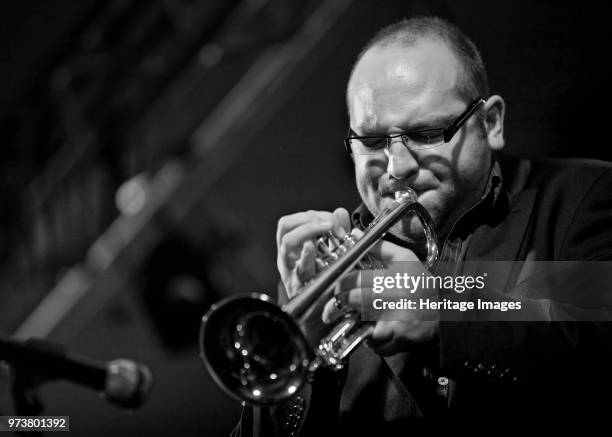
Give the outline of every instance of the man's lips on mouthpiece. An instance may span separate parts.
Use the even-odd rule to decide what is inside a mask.
[[[400,191],[405,191],[409,189],[413,191],[419,196],[424,193],[424,192],[429,190],[429,188],[423,187],[417,187],[410,186],[406,187],[396,187],[384,189],[380,193],[382,197],[389,197],[394,199],[395,197],[395,192]]]

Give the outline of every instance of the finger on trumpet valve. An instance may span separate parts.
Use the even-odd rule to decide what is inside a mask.
[[[328,267],[329,266],[329,262],[326,261],[319,257],[316,257],[315,260],[317,267],[319,271],[324,269]]]
[[[356,242],[354,238],[351,234],[346,234],[344,238],[343,245],[346,249],[348,249],[352,247],[356,244]]]
[[[316,241],[316,247],[318,252],[323,259],[328,260],[336,260],[338,257],[338,255],[332,251],[328,245],[328,238],[324,237],[319,237]]]
[[[342,245],[342,244],[338,238],[334,235],[332,231],[328,231],[327,235],[328,241],[328,247],[332,250],[333,250]]]
[[[342,255],[347,252],[349,251],[349,249],[353,247],[355,243],[355,241],[351,235],[347,234],[343,237],[342,242],[341,242],[336,238],[334,237],[337,244],[336,249],[335,247],[334,253],[338,256]]]

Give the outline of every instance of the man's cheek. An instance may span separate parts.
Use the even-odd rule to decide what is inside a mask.
[[[442,185],[435,190],[429,191],[423,194],[423,195],[419,200],[421,203],[428,211],[432,217],[440,217],[444,212],[452,203],[452,201],[455,195],[455,191],[452,186]]]
[[[376,186],[369,178],[364,178],[357,181],[359,193],[362,199],[366,204],[369,208],[378,207],[380,201],[380,197],[377,191]]]

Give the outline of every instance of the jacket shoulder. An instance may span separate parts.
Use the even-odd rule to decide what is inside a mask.
[[[591,188],[586,186],[598,182],[599,179],[609,175],[612,170],[612,163],[603,161],[588,159],[573,159],[543,158],[531,160],[531,169],[530,182],[539,186],[559,185],[571,191],[581,191],[581,188]]]
[[[554,259],[584,259],[609,257],[609,238],[605,236],[612,225],[612,197],[610,193],[612,186],[612,163],[602,161],[585,159],[565,159],[546,158],[528,160],[530,169],[524,185],[524,191],[531,190],[536,192],[531,220],[534,232],[533,238],[540,241],[538,253]]]

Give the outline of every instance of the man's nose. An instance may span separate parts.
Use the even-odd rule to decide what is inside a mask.
[[[410,150],[405,146],[400,138],[394,138],[389,146],[384,150],[388,160],[387,172],[395,179],[406,179],[417,173],[418,169],[418,163]]]

